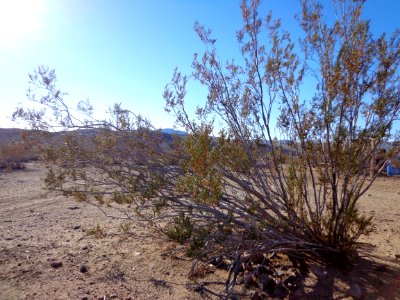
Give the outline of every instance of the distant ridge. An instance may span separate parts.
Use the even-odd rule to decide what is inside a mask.
[[[26,130],[15,128],[0,128],[0,142],[6,143],[17,142],[21,141],[21,132],[25,131]]]
[[[166,129],[161,129],[161,132],[172,135],[176,135],[183,136],[187,134],[185,131],[176,130],[171,128],[164,128]]]
[[[15,128],[0,128],[0,144],[8,144],[14,142],[18,142],[22,141],[21,133],[26,133],[30,131],[30,130]],[[183,136],[187,134],[186,132],[173,129],[169,128],[165,128],[160,130],[163,135],[164,140],[168,142],[172,141],[174,135]],[[82,137],[88,137],[94,136],[98,134],[103,130],[100,129],[78,129],[69,133],[75,132]],[[52,132],[51,135],[54,138],[56,138],[56,143],[61,142],[63,137],[67,132],[64,131],[59,132]]]

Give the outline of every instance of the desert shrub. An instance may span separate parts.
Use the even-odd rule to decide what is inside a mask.
[[[105,234],[103,230],[99,224],[98,223],[95,227],[87,229],[86,231],[86,235],[88,236],[92,236],[96,238],[100,238],[104,237]]]
[[[232,142],[224,138],[224,135],[221,135],[218,146],[221,147],[221,153],[219,161],[228,167],[237,172],[244,173],[250,172],[253,163],[243,146],[239,141],[234,141]]]
[[[29,146],[22,142],[15,142],[11,143],[8,143],[0,145],[0,169],[13,170],[17,170],[24,169],[25,167],[24,163],[34,160],[38,160],[38,154]]]
[[[189,240],[192,236],[194,225],[189,216],[185,216],[182,212],[180,215],[173,220],[169,226],[169,227],[166,232],[166,235],[171,239],[181,244]]]
[[[220,249],[236,248],[253,250],[307,253],[330,260],[349,259],[354,253],[360,235],[370,233],[372,217],[359,213],[358,203],[388,161],[384,156],[375,175],[370,176],[370,167],[378,154],[381,146],[391,138],[400,107],[398,74],[400,59],[400,30],[388,37],[384,35],[374,39],[368,21],[362,20],[363,1],[339,0],[337,20],[330,24],[325,22],[322,5],[316,1],[302,0],[302,13],[299,19],[304,35],[300,44],[296,44],[271,15],[259,16],[260,0],[244,1],[241,6],[244,25],[237,35],[243,58],[241,65],[231,61],[224,64],[218,58],[215,40],[210,31],[196,23],[195,30],[206,47],[204,54],[194,56],[192,77],[208,89],[207,103],[196,111],[198,118],[194,120],[185,107],[186,87],[189,77],[175,70],[172,80],[165,90],[166,109],[188,133],[171,148],[161,147],[165,141],[161,132],[152,127],[149,121],[118,105],[113,106],[108,120],[93,120],[91,103],[81,102],[76,109],[86,118],[73,117],[63,98],[63,93],[57,89],[55,71],[40,65],[30,77],[31,83],[47,92],[38,99],[31,90],[29,98],[50,109],[52,116],[20,108],[13,115],[29,122],[33,129],[52,130],[49,117],[66,131],[58,135],[62,142],[46,144],[43,150],[49,172],[46,181],[48,188],[61,191],[80,200],[101,205],[129,205],[128,212],[161,228],[171,238],[181,243],[193,240],[193,254],[203,247]],[[303,82],[317,82],[314,95],[308,99],[302,99]],[[198,228],[211,224],[217,227],[195,238],[193,234]],[[224,125],[214,129],[212,120],[216,118]],[[221,132],[218,139],[213,136],[217,130]]]
[[[343,1],[336,7],[338,19],[331,24],[325,22],[322,4],[315,1],[302,1],[302,15],[298,18],[305,35],[300,46],[292,40],[289,33],[281,29],[280,20],[273,20],[271,13],[264,18],[259,13],[260,1],[243,1],[241,6],[244,25],[237,35],[245,64],[240,65],[233,61],[221,62],[210,30],[198,24],[194,27],[206,49],[203,55],[194,55],[192,76],[209,90],[205,108],[197,110],[199,125],[188,117],[185,107],[186,84],[189,78],[176,70],[164,93],[168,110],[174,114],[181,125],[198,137],[202,137],[202,128],[217,115],[223,123],[223,131],[227,132],[235,147],[223,148],[230,142],[222,135],[217,144],[207,152],[217,158],[202,173],[219,172],[223,188],[223,193],[213,195],[212,207],[218,206],[224,214],[214,218],[223,218],[230,212],[234,227],[243,229],[248,239],[258,239],[265,248],[295,251],[310,251],[329,259],[349,257],[353,254],[359,236],[370,232],[371,218],[358,212],[358,202],[387,163],[387,156],[380,160],[376,173],[371,176],[370,169],[383,144],[390,139],[394,122],[398,118],[400,106],[398,77],[400,40],[398,31],[388,38],[384,35],[374,38],[371,34],[368,21],[362,20],[363,1]],[[317,82],[314,95],[308,99],[301,100],[302,83],[306,81]],[[193,148],[189,156],[197,156],[199,149]],[[283,142],[278,142],[273,130],[277,131]],[[272,118],[279,109],[281,113],[275,122]]]
[[[131,222],[124,222],[120,224],[119,229],[122,233],[126,234],[130,232],[132,224]]]

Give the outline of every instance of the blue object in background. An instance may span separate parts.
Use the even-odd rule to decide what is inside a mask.
[[[400,168],[391,167],[393,166],[389,163],[388,162],[387,169],[387,175],[389,176],[393,176],[400,175]]]

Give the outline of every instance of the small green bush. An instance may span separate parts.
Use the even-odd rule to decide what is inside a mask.
[[[95,227],[88,229],[86,234],[89,236],[93,236],[97,238],[101,238],[104,237],[105,234],[103,230],[100,226],[101,225],[97,224],[96,227]]]
[[[192,236],[194,225],[189,216],[184,216],[186,215],[182,213],[177,217],[175,218],[169,228],[167,229],[166,234],[169,238],[181,244],[189,240]]]

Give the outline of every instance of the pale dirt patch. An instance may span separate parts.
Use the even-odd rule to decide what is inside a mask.
[[[96,208],[84,203],[78,203],[66,197],[52,193],[46,195],[42,179],[45,175],[45,169],[38,163],[29,163],[26,170],[0,175],[0,299],[185,299],[203,299],[200,293],[193,291],[188,274],[192,264],[191,260],[182,256],[169,255],[175,245],[167,241],[164,237],[136,222],[131,223],[130,234],[123,234],[120,229],[121,221],[108,218]],[[361,201],[361,208],[366,212],[371,211],[375,214],[376,230],[370,236],[361,238],[364,245],[360,255],[365,256],[351,272],[344,273],[327,267],[309,273],[302,288],[294,299],[343,299],[350,285],[357,284],[361,287],[364,299],[400,299],[400,179],[381,177]],[[209,275],[203,280],[222,283],[207,287],[217,292],[223,290],[227,272],[219,271]],[[100,238],[87,235],[88,230],[96,228],[97,224],[103,229],[105,236]],[[52,261],[62,262],[62,266],[56,269],[51,266]],[[82,264],[88,268],[86,274],[80,271]],[[217,297],[205,294],[212,299]],[[74,205],[78,209],[71,209]]]
[[[86,296],[91,299],[116,297],[115,299],[194,299],[201,299],[185,286],[190,281],[186,278],[192,263],[188,260],[178,260],[161,255],[170,245],[164,238],[139,224],[133,223],[130,228],[131,234],[122,234],[120,227],[121,221],[107,218],[95,207],[82,203],[78,203],[63,196],[50,193],[47,196],[42,179],[46,171],[36,163],[28,165],[25,171],[4,174],[0,176],[0,299],[81,299]],[[103,229],[106,237],[98,238],[86,235],[87,230],[96,228],[97,224]],[[63,266],[56,269],[51,267],[51,261],[61,261]],[[79,268],[83,265],[87,266],[87,273],[81,273]],[[70,209],[75,206],[79,208]]]

